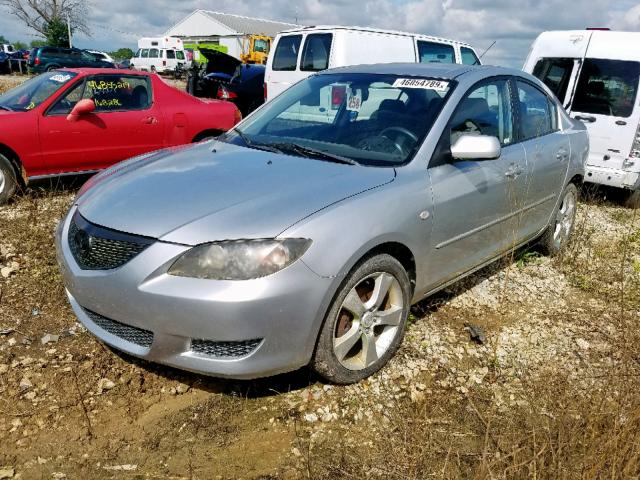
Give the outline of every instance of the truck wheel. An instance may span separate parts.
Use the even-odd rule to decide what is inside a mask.
[[[624,206],[630,208],[635,209],[640,208],[640,189],[636,189],[638,190],[633,190],[628,192],[624,201]]]
[[[5,205],[13,195],[17,186],[17,182],[14,170],[11,163],[5,156],[0,154],[0,205]]]
[[[382,254],[367,259],[358,264],[342,285],[327,313],[321,330],[311,364],[313,369],[327,380],[340,384],[347,384],[359,381],[371,375],[383,367],[396,352],[404,336],[411,298],[411,282],[403,266],[393,256]]]
[[[555,256],[566,246],[569,241],[574,228],[578,194],[578,190],[574,184],[568,184],[563,191],[561,197],[559,204],[554,211],[551,221],[540,239],[540,245],[544,253],[550,256]]]
[[[156,68],[155,66],[151,66],[150,69],[151,73],[156,73]]]

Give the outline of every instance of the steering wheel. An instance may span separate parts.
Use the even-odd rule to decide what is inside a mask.
[[[418,138],[414,133],[407,129],[403,127],[395,126],[385,128],[385,129],[381,131],[379,135],[389,139],[393,142],[402,155],[406,154],[404,147],[409,143],[407,139],[412,142],[410,146],[414,145],[418,142]],[[406,139],[400,143],[397,138],[391,138],[385,134],[390,132],[396,132],[402,134]]]

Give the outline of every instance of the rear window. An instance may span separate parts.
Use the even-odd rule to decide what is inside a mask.
[[[297,59],[302,36],[299,35],[282,36],[277,45],[272,66],[274,71],[292,71],[296,70]]]
[[[610,60],[600,59],[586,59],[583,64],[575,94],[572,110],[587,113],[619,117],[628,117],[632,114],[636,98],[640,73],[640,63],[633,61]]]
[[[419,63],[455,63],[455,53],[452,45],[422,41],[417,41],[418,47]]]
[[[534,67],[533,74],[549,87],[560,100],[564,101],[574,65],[575,60],[572,58],[543,58],[538,61]]]
[[[472,49],[465,47],[461,47],[460,51],[461,55],[462,64],[467,65],[480,65],[480,62],[474,51]]]
[[[301,70],[306,71],[320,71],[328,68],[330,51],[332,42],[332,34],[311,34],[306,37],[306,39],[301,62]]]

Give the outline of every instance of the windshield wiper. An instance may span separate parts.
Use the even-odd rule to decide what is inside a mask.
[[[0,109],[2,109],[8,111],[15,111],[9,107],[0,104]]]
[[[237,128],[233,128],[232,131],[236,133],[243,141],[248,148],[259,149],[259,150],[268,151],[274,153],[283,153],[280,149],[270,145],[262,143],[257,143],[252,140],[243,132]]]
[[[300,145],[293,143],[286,142],[284,143],[270,143],[268,145],[277,149],[282,152],[287,151],[309,158],[313,158],[351,165],[359,165],[358,162],[350,158],[327,152],[327,151],[315,149],[310,147]]]

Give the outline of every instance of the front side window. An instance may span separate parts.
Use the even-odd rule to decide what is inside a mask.
[[[274,71],[295,71],[297,63],[299,49],[302,38],[302,35],[290,35],[281,37],[275,51],[272,67]]]
[[[525,140],[542,136],[555,131],[555,107],[552,101],[542,91],[530,84],[525,82],[517,81],[518,98],[519,104],[518,108],[520,132],[521,139]]]
[[[33,78],[0,96],[0,109],[15,111],[27,111],[36,107],[46,100],[62,88],[69,84],[77,75],[76,73],[64,71],[55,71],[43,74]]]
[[[185,56],[184,51],[180,50],[179,50],[177,51],[176,52],[176,57],[177,59],[182,61],[185,60]]]
[[[572,108],[573,111],[619,117],[628,117],[632,114],[637,94],[640,71],[640,63],[633,61],[610,60],[600,59],[585,59],[578,82]]]
[[[47,115],[65,115],[69,114],[77,102],[82,99],[84,88],[84,81],[81,80],[59,99],[55,103],[47,112]]]
[[[572,58],[543,58],[538,61],[535,66],[532,74],[539,79],[555,94],[557,98],[564,102],[573,69],[576,60]]]
[[[134,55],[134,57],[140,57],[141,55],[141,49],[138,49]]]
[[[455,52],[452,45],[423,41],[418,41],[418,54],[420,63],[455,63]]]
[[[148,58],[149,56],[149,49],[142,49],[141,57],[144,58]]]
[[[462,64],[467,65],[480,65],[480,61],[473,50],[467,47],[461,47],[460,49]]]
[[[473,88],[460,103],[449,124],[451,145],[463,134],[496,136],[504,147],[514,142],[513,120],[509,80],[504,79],[495,79]]]
[[[262,39],[256,39],[254,42],[254,50],[255,52],[264,53],[268,53],[268,43],[266,40]]]
[[[332,41],[332,34],[311,34],[306,37],[301,63],[301,70],[306,71],[319,71],[327,69],[329,64],[329,59]]]
[[[114,112],[119,111],[142,110],[148,108],[151,103],[151,89],[149,80],[146,76],[97,75],[88,78],[84,89],[83,98],[92,99],[95,103],[96,107],[95,112]]]
[[[394,75],[337,73],[311,76],[276,97],[242,124],[242,136],[232,131],[223,138],[231,142],[255,148],[272,149],[305,158],[333,161],[348,159],[364,165],[379,166],[396,166],[410,161],[432,126],[453,87],[453,82],[427,78],[407,78]]]

